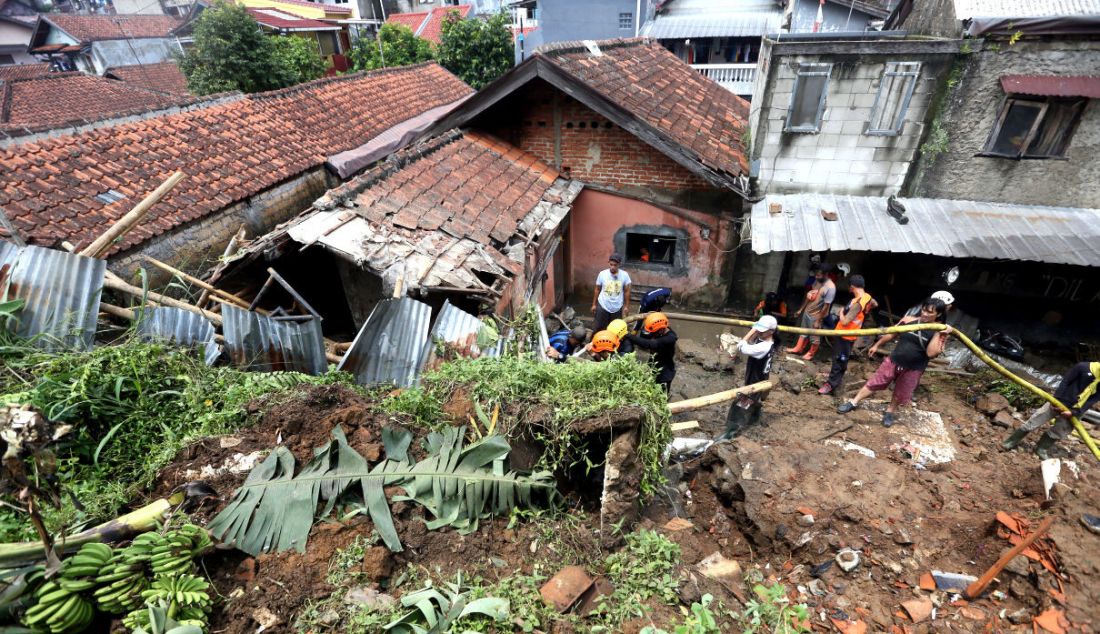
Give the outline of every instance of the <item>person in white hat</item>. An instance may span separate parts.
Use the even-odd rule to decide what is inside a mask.
[[[738,353],[747,356],[745,385],[761,382],[768,379],[776,351],[778,349],[777,332],[778,323],[773,315],[763,315],[752,326],[738,345]],[[736,436],[744,425],[758,422],[762,408],[762,402],[766,396],[767,392],[758,394],[742,396],[732,401],[727,416],[727,428],[718,440],[727,440]]]

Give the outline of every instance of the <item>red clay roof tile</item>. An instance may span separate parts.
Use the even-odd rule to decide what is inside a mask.
[[[6,82],[9,89],[4,91],[0,105],[0,130],[25,127],[35,129],[57,127],[79,122],[89,121],[176,105],[194,99],[182,99],[103,77],[74,73],[52,73],[43,77]]]
[[[23,79],[36,78],[44,76],[49,72],[49,63],[42,63],[39,64],[4,65],[0,67],[0,81],[7,81],[19,79]]]
[[[556,43],[540,47],[536,53],[600,94],[608,100],[625,109],[678,144],[694,153],[704,165],[735,175],[743,174],[749,167],[741,137],[748,126],[748,102],[696,72],[657,42],[643,39],[597,41],[601,55],[592,55],[584,44],[577,42]],[[720,149],[724,143],[730,150]]]
[[[447,15],[453,13],[457,13],[460,18],[467,18],[472,9],[472,5],[462,5],[433,8],[427,21],[423,26],[418,36],[437,44],[441,43],[442,28],[443,22]]]
[[[390,14],[387,18],[386,22],[406,26],[415,34],[419,31],[430,14],[427,10],[423,12],[400,13]]]
[[[174,62],[168,61],[159,63],[113,67],[107,70],[106,75],[129,84],[160,92],[177,95],[189,95],[186,78]]]
[[[323,164],[329,155],[357,147],[399,123],[470,94],[470,88],[435,63],[417,65],[319,80],[279,91],[228,99],[223,95],[203,107],[144,120],[110,125],[72,135],[0,147],[0,189],[13,201],[6,206],[12,221],[33,243],[54,245],[65,239],[79,245],[92,239],[178,168],[189,176],[153,208],[148,219],[124,238],[112,252],[125,250],[181,225],[198,219]],[[88,192],[103,193],[110,189],[129,193],[126,199],[106,206]],[[58,173],[41,177],[31,174],[27,167],[36,163],[52,166]],[[226,183],[229,176],[242,185],[232,187]]]
[[[88,15],[66,14],[47,14],[41,18],[83,43],[106,40],[145,38],[167,38],[171,30],[183,24],[183,18],[161,15]]]

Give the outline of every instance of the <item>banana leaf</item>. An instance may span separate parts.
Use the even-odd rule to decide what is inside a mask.
[[[407,430],[388,428],[382,432],[386,458],[371,468],[366,459],[349,446],[341,427],[335,427],[329,444],[314,450],[314,456],[295,477],[293,455],[284,447],[277,447],[250,475],[208,527],[214,536],[250,554],[294,548],[303,553],[320,501],[326,502],[318,517],[325,517],[345,494],[358,492],[383,542],[394,552],[402,549],[384,491],[385,486],[400,485],[408,495],[395,496],[395,500],[413,500],[425,506],[434,519],[427,523],[430,529],[450,525],[466,533],[476,529],[478,519],[492,513],[506,513],[516,506],[532,506],[537,492],[549,501],[557,495],[551,474],[543,472],[524,477],[504,470],[504,462],[510,448],[504,438],[492,435],[463,449],[463,428],[450,428],[441,434],[433,433],[427,440],[428,457],[414,465],[406,454],[412,437]]]
[[[449,631],[454,622],[468,616],[482,616],[497,622],[506,622],[510,614],[510,604],[507,599],[492,597],[484,597],[467,603],[468,589],[463,587],[461,574],[457,581],[445,583],[443,587],[438,589],[430,585],[417,591],[406,594],[401,600],[402,607],[414,608],[387,625],[382,630],[391,634],[439,634]]]

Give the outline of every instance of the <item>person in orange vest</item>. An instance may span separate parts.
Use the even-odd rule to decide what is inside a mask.
[[[849,285],[853,297],[840,314],[835,330],[840,331],[858,330],[862,328],[866,315],[877,307],[877,303],[865,289],[865,281],[862,275],[857,274],[849,276]],[[819,394],[829,395],[839,390],[847,369],[852,349],[857,337],[853,336],[842,336],[837,338],[834,344],[834,350],[831,369],[826,381],[819,390]]]

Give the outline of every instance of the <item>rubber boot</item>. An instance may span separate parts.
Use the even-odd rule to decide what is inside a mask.
[[[816,344],[812,344],[806,354],[802,356],[802,359],[807,360],[812,360],[817,352],[819,348],[819,344],[814,343]]]
[[[1011,450],[1016,448],[1028,434],[1028,431],[1021,429],[1017,429],[1001,443],[1004,450]]]
[[[1034,450],[1035,454],[1043,460],[1046,460],[1052,457],[1051,450],[1058,441],[1045,432],[1036,445]]]
[[[808,338],[805,336],[800,336],[797,341],[795,346],[790,348],[786,348],[786,352],[792,354],[799,354],[803,353],[808,342]]]

